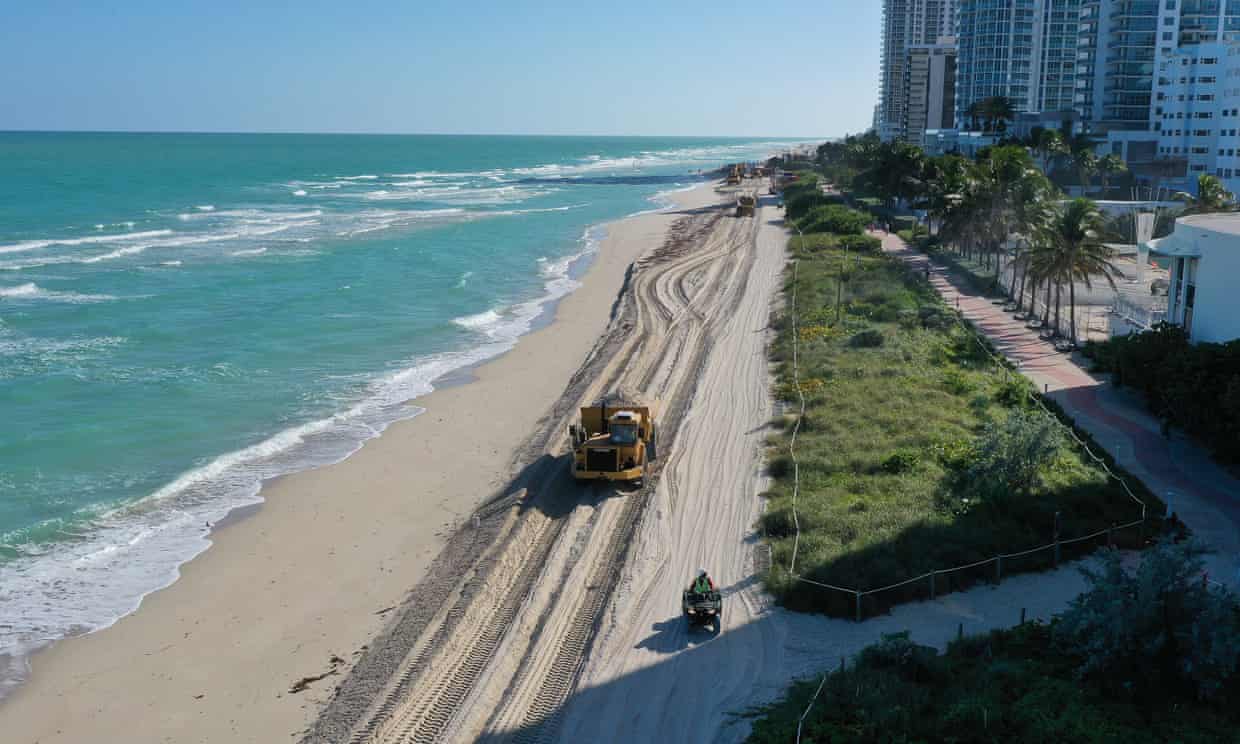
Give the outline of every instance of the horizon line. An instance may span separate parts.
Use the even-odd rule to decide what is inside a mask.
[[[264,130],[247,131],[237,130],[197,130],[161,129],[143,130],[109,129],[16,129],[0,128],[0,134],[152,134],[235,135],[288,135],[311,136],[417,136],[440,137],[565,137],[695,139],[744,139],[803,140],[832,139],[830,135],[798,136],[794,135],[676,135],[642,134],[554,133],[474,132],[465,133],[441,132],[328,131]]]

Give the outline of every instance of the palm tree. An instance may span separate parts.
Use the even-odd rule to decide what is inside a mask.
[[[1113,251],[1100,241],[1103,219],[1095,203],[1083,197],[1075,199],[1057,210],[1045,233],[1045,239],[1035,259],[1040,275],[1056,283],[1058,296],[1065,282],[1069,287],[1070,329],[1072,341],[1077,339],[1075,304],[1075,283],[1080,281],[1090,288],[1095,277],[1103,277],[1113,289],[1120,273],[1113,263]],[[1056,327],[1059,327],[1059,309],[1057,300]]]
[[[1006,131],[1006,124],[1015,118],[1015,108],[1011,99],[1001,96],[984,99],[983,104],[983,110],[989,125],[989,131],[1001,132]]]
[[[1052,162],[1062,156],[1069,154],[1069,147],[1060,131],[1052,129],[1040,131],[1034,144],[1034,148],[1042,158],[1042,168],[1044,172],[1049,174]]]
[[[1099,160],[1097,166],[1097,171],[1101,176],[1103,195],[1105,197],[1110,187],[1110,177],[1116,175],[1127,172],[1128,168],[1123,159],[1114,154],[1109,154]]]
[[[965,110],[965,114],[969,119],[973,130],[978,130],[978,120],[982,121],[982,131],[987,133],[1006,131],[1006,123],[1015,118],[1015,108],[1012,100],[1001,96],[996,96],[978,100],[969,105]]]
[[[963,200],[963,195],[967,185],[969,162],[963,157],[956,155],[946,155],[926,161],[924,173],[924,195],[932,235],[935,219],[939,220],[941,228],[951,210]]]
[[[1098,172],[1099,164],[1099,160],[1091,149],[1078,149],[1073,154],[1073,162],[1077,170],[1082,190],[1082,195],[1088,192],[1091,185],[1091,179],[1092,175]]]
[[[1196,197],[1182,192],[1177,194],[1177,198],[1188,203],[1184,214],[1197,214],[1233,211],[1237,210],[1236,196],[1227,191],[1220,180],[1216,177],[1208,174],[1202,174],[1198,180],[1198,188]]]

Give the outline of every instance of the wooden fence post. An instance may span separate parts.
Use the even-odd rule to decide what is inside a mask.
[[[862,595],[860,591],[857,591],[855,595],[855,604],[856,622],[860,623],[862,620]]]
[[[930,599],[933,600],[936,598],[936,572],[932,571],[929,575],[930,585]]]
[[[1002,573],[1002,556],[997,556],[995,560],[996,560],[996,565],[995,580],[996,584],[1001,583]]]
[[[1020,623],[1021,625],[1025,624],[1026,620],[1026,608],[1022,606],[1021,611],[1021,616]]]

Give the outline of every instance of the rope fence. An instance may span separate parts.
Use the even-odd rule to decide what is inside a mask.
[[[1148,511],[1146,503],[1135,494],[1124,478],[1116,474],[1076,431],[1053,412],[1028,384],[1023,385],[1028,401],[1065,431],[1081,450],[1113,480],[1119,483],[1129,498],[1141,508],[1140,518],[1121,524],[1115,524],[1087,535],[1065,539],[1056,534],[1054,540],[1040,546],[997,555],[967,564],[934,570],[887,586],[865,590],[828,584],[799,575],[796,571],[800,539],[800,528],[797,510],[800,488],[799,463],[795,446],[807,405],[799,374],[799,312],[797,304],[798,260],[792,263],[791,319],[792,333],[793,384],[798,396],[799,413],[788,442],[788,451],[792,464],[793,483],[792,494],[793,548],[788,567],[789,576],[794,581],[849,595],[853,598],[855,621],[862,622],[864,598],[923,582],[927,582],[929,598],[934,599],[938,593],[940,578],[992,564],[995,584],[1003,579],[1003,562],[1048,552],[1052,554],[1052,565],[1059,565],[1063,548],[1106,537],[1106,545],[1113,545],[1116,533],[1140,527],[1142,540]],[[997,353],[979,332],[958,311],[954,316],[962,330],[969,335],[992,363],[1002,370],[1006,381],[1012,381],[1014,372],[1012,363]],[[906,262],[910,275],[916,275]]]

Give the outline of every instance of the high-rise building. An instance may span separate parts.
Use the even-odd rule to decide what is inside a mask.
[[[1072,109],[1075,95],[1077,43],[1081,0],[960,0],[957,29],[959,50],[957,65],[956,105],[958,126],[968,126],[970,117],[966,113],[972,105],[985,99],[1000,97],[1009,99],[1017,112],[1048,112]]]
[[[957,0],[884,0],[881,71],[880,110],[878,130],[884,141],[908,138],[906,129],[909,83],[908,77],[909,49],[914,46],[937,44],[942,37],[952,36],[955,25],[955,9]]]
[[[1240,38],[1240,0],[1084,0],[1080,13],[1077,75],[1076,110],[1094,131],[1147,130],[1160,121],[1160,113],[1153,95],[1156,84],[1156,67],[1180,47]]]
[[[1180,48],[1160,59],[1155,100],[1158,112],[1159,156],[1168,159],[1185,161],[1187,170],[1187,187],[1193,189],[1199,175],[1211,174],[1220,178],[1229,190],[1240,191],[1240,42],[1211,42]]]
[[[1043,0],[1035,28],[1035,48],[1038,64],[1037,68],[1036,111],[1042,112],[1073,111],[1076,88],[1077,48],[1082,0]]]
[[[954,126],[955,104],[956,47],[954,37],[945,37],[937,44],[916,45],[909,48],[907,59],[907,72],[906,111],[902,135],[904,140],[913,144],[922,145],[922,134],[927,130],[950,129]]]
[[[958,46],[956,98],[957,125],[962,128],[970,126],[968,111],[973,104],[988,98],[1004,97],[1010,100],[1017,111],[1029,111],[1034,109],[1031,93],[1033,89],[1033,27],[1037,0],[961,0],[957,15],[957,36]]]

